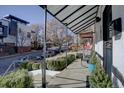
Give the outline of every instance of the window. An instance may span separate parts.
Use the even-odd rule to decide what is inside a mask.
[[[13,21],[11,21],[10,24],[10,29],[9,34],[12,35],[16,36],[17,32],[17,22]]]
[[[31,33],[29,32],[27,32],[27,37],[30,38],[31,38]]]
[[[4,28],[0,27],[0,35],[4,34],[3,33],[3,29]]]

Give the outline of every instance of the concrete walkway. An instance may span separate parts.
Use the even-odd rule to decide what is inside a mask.
[[[87,65],[86,62],[83,62],[83,66],[81,65],[81,61],[80,59],[76,59],[78,60],[74,60],[76,61],[74,62],[67,67],[68,68],[64,70],[60,73],[53,77],[50,81],[47,86],[50,88],[85,88],[86,86],[86,79],[87,75],[91,74],[89,73],[87,68],[85,66]]]

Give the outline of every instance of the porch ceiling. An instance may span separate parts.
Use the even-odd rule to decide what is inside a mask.
[[[67,26],[71,31],[77,34],[86,29],[94,24],[95,24],[97,14],[98,10],[98,7],[100,6],[96,5],[47,5],[47,12],[49,13],[59,21],[63,24]],[[43,8],[45,7],[41,5],[42,9]]]

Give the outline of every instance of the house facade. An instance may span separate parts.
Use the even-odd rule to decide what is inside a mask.
[[[0,19],[0,44],[1,55],[5,55],[17,53],[27,52],[31,50],[31,37],[30,32],[31,32],[27,24],[28,24],[30,23],[26,21],[16,17],[12,15],[6,15],[8,16],[4,16],[4,18]]]
[[[113,83],[113,87],[124,87],[124,66],[123,62],[124,54],[124,21],[124,6],[118,5],[110,5],[104,6],[106,5],[100,5],[98,9],[97,17],[95,25],[95,50],[98,56],[101,58],[103,66],[106,72],[111,78]]]

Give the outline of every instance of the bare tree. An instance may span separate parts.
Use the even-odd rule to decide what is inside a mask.
[[[70,42],[72,38],[72,37],[69,33],[66,37],[66,31],[65,26],[58,22],[57,20],[53,19],[54,20],[50,20],[47,25],[47,36],[46,37],[47,41],[51,41],[55,47],[56,46],[58,46],[61,50],[61,48],[67,41]]]
[[[42,36],[41,36],[44,28],[43,27],[42,25],[36,24],[32,24],[31,27],[31,33],[32,31],[31,35],[32,39],[31,37],[32,40],[31,41],[35,49],[37,49],[40,45],[41,47],[42,40]]]
[[[18,40],[19,46],[24,46],[24,44],[26,41],[26,37],[27,37],[25,33],[23,32],[25,31],[20,28],[19,31],[19,36]]]

